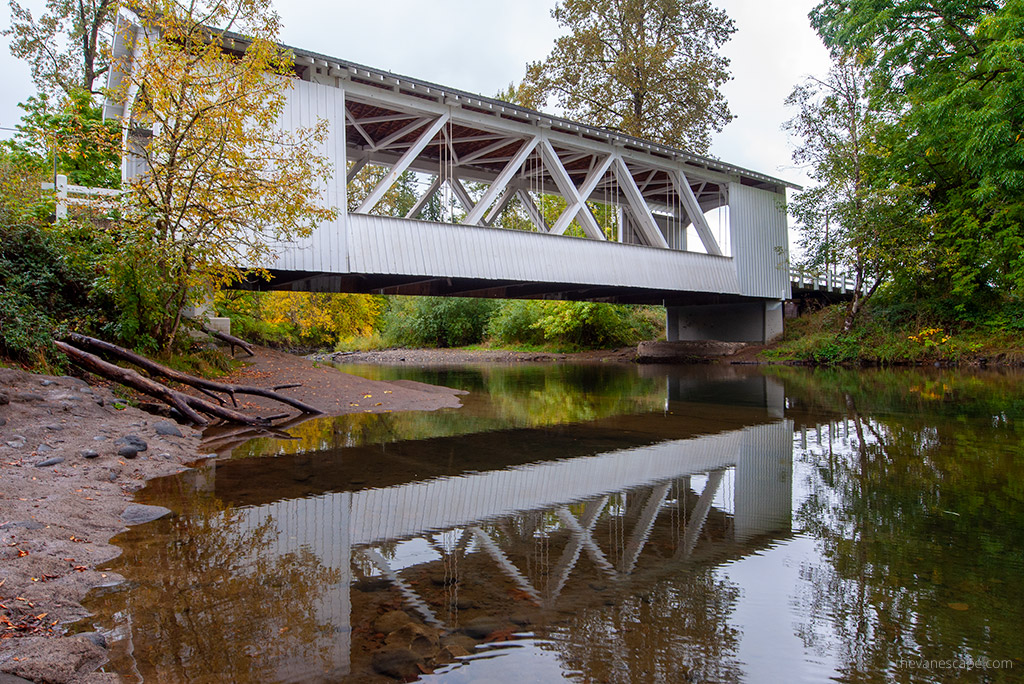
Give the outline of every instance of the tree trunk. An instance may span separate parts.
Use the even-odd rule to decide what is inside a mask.
[[[298,409],[303,413],[316,415],[323,414],[322,410],[295,399],[280,394],[272,389],[221,383],[192,376],[169,368],[119,346],[101,340],[76,333],[70,333],[67,338],[79,346],[101,351],[133,364],[153,375],[194,387],[205,392],[218,392],[230,396],[233,404],[237,407],[236,394],[262,396]]]
[[[233,423],[251,425],[269,425],[274,417],[266,418],[252,416],[176,391],[142,376],[134,370],[121,368],[64,342],[54,340],[54,345],[61,351],[65,353],[72,362],[89,371],[122,384],[161,401],[176,409],[183,415],[197,425],[206,426],[211,422],[199,414],[203,413]]]

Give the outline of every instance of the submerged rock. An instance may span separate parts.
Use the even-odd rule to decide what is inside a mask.
[[[375,653],[372,659],[372,667],[377,672],[398,679],[408,680],[417,677],[422,673],[419,666],[424,664],[424,659],[415,653],[407,649],[389,649]]]
[[[415,620],[405,612],[400,610],[392,610],[376,618],[373,623],[373,627],[375,631],[386,635],[391,633],[407,624],[415,623]]]

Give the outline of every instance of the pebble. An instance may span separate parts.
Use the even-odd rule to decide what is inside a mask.
[[[169,421],[160,421],[154,424],[156,434],[166,436],[182,437],[183,435],[177,426],[173,423]]]
[[[90,449],[85,449],[80,452],[82,457],[88,459],[94,459],[99,457],[99,453],[97,451]]]
[[[0,427],[2,427],[6,425],[7,421],[7,419],[2,417],[0,417]]]
[[[7,522],[1,525],[0,526],[0,530],[6,530],[16,528],[21,528],[31,530],[41,529],[45,527],[45,525],[37,521],[28,520],[24,521],[15,521]]]
[[[99,435],[93,437],[94,442],[95,441],[104,441],[108,439],[109,438],[107,436]]]
[[[45,379],[40,382],[41,386],[46,387],[52,386],[57,384],[54,380]]]
[[[14,400],[22,402],[40,402],[44,401],[44,397],[42,395],[35,393],[20,393],[15,395]]]
[[[66,457],[60,456],[56,457],[50,458],[42,461],[35,464],[35,467],[39,468],[53,466],[64,462]]]
[[[134,448],[136,452],[146,451],[149,448],[146,442],[136,435],[128,434],[114,441],[114,445],[121,445],[130,446]]]
[[[9,398],[8,394],[4,392],[0,392],[0,405],[4,405],[9,404],[10,399]]]
[[[133,445],[126,445],[121,446],[118,450],[118,456],[128,459],[135,459],[140,451]]]
[[[53,448],[48,445],[44,443],[39,445],[36,449],[36,453],[45,453],[53,451]]]
[[[14,448],[23,448],[27,441],[25,437],[20,435],[13,435],[12,440],[6,442],[7,446]]]
[[[171,510],[164,507],[158,506],[137,504],[128,505],[122,514],[122,521],[127,525],[138,525],[153,521],[163,517],[171,513]]]

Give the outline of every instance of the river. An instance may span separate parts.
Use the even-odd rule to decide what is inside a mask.
[[[95,615],[79,627],[103,631],[112,650],[106,671],[146,682],[422,681],[427,682],[623,682],[1022,681],[1024,667],[1024,375],[933,370],[857,371],[705,366],[681,368],[599,365],[498,365],[445,368],[344,367],[375,379],[410,379],[468,389],[463,408],[426,413],[360,414],[306,421],[281,435],[221,447],[222,456],[181,475],[151,482],[137,498],[173,509],[173,516],[131,529],[114,540],[125,552],[108,566],[127,581],[92,593],[86,605]]]

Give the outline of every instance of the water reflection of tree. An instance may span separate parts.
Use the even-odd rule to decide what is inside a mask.
[[[583,608],[565,622],[553,628],[550,635],[567,670],[583,673],[584,681],[615,682],[736,681],[742,680],[742,667],[737,656],[740,634],[730,623],[730,617],[740,593],[738,586],[731,583],[713,568],[700,568],[660,583],[647,592],[623,598],[613,606]]]
[[[799,598],[807,618],[796,629],[809,648],[838,654],[846,680],[893,677],[901,681],[927,680],[937,673],[897,667],[901,659],[964,660],[1020,658],[1020,625],[1024,623],[1024,496],[1024,429],[1002,411],[983,420],[896,416],[868,418],[859,414],[857,398],[847,396],[851,434],[847,447],[837,436],[826,445],[832,456],[805,451],[801,458],[813,466],[809,495],[797,512],[797,521],[817,540],[827,563],[805,564],[801,571],[806,584]],[[1011,677],[1012,670],[989,670],[989,682]]]
[[[291,666],[301,668],[290,675],[330,670],[334,626],[317,612],[329,586],[341,580],[338,570],[325,567],[308,548],[283,552],[275,548],[280,534],[272,517],[255,524],[238,510],[225,508],[214,498],[184,491],[180,493],[186,508],[179,516],[126,532],[125,555],[118,559],[116,569],[128,578],[128,589],[99,599],[91,609],[117,623],[114,627],[130,641],[114,651],[114,666],[120,672],[136,671],[146,681],[207,681],[260,682],[282,678]]]
[[[241,458],[274,454],[281,455],[468,434],[512,427],[538,427],[590,421],[611,416],[662,410],[666,391],[663,382],[638,377],[627,369],[557,365],[516,367],[492,366],[464,370],[455,384],[482,393],[478,403],[456,411],[412,412],[381,414],[358,413],[310,420],[288,429],[291,440],[268,438],[254,439],[235,449],[232,457]],[[444,384],[447,378],[442,372],[425,370],[416,380]],[[371,408],[382,397],[371,397],[357,402]],[[417,373],[415,369],[400,369],[404,376]]]

